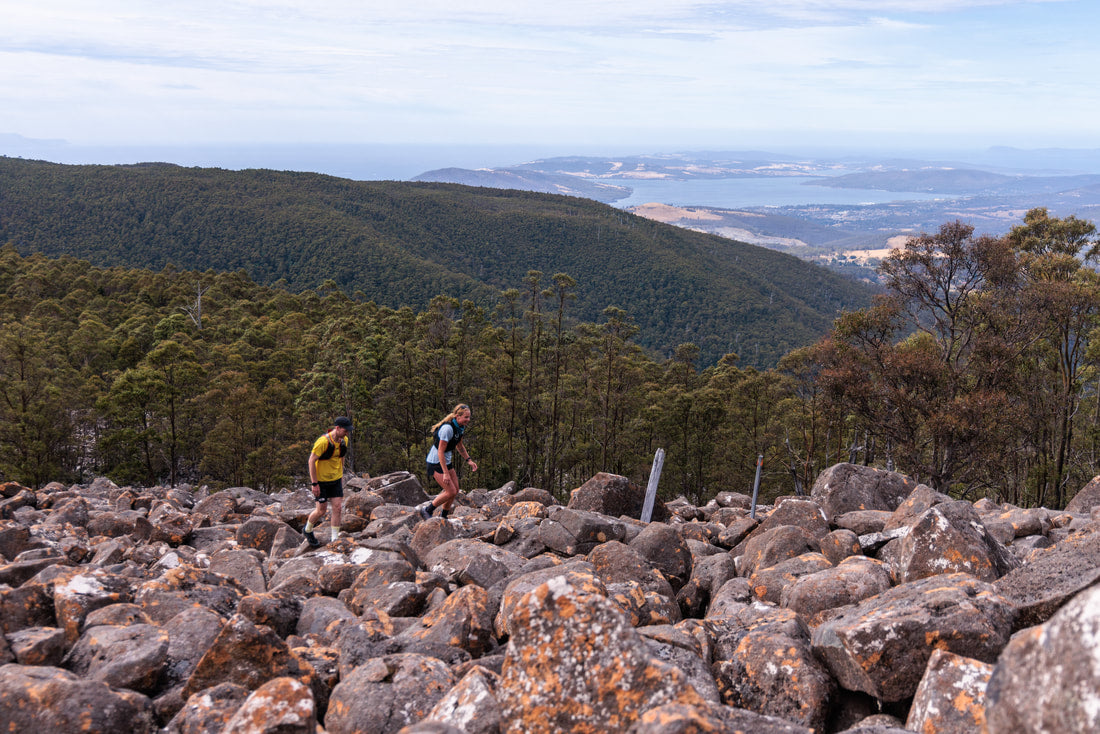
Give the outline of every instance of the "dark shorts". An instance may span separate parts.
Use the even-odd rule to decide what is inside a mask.
[[[342,480],[338,479],[331,481],[325,481],[319,482],[320,495],[314,498],[320,503],[325,503],[331,498],[343,498]]]
[[[429,477],[433,477],[437,474],[440,474],[444,472],[442,465],[438,463],[426,463],[427,472]],[[448,465],[447,469],[451,468],[451,465]]]

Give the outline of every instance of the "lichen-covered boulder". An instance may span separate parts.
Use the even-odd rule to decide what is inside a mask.
[[[1086,514],[1090,512],[1093,507],[1100,506],[1100,476],[1096,476],[1087,483],[1070,499],[1065,508],[1067,512],[1074,513],[1081,513]]]
[[[227,728],[228,723],[249,694],[249,690],[241,685],[233,683],[223,683],[192,695],[174,715],[165,728],[163,734],[202,734],[231,731]]]
[[[420,642],[429,642],[464,649],[476,658],[488,652],[495,644],[493,629],[493,619],[488,592],[478,585],[462,586],[446,598],[440,606],[424,614],[416,625],[402,634],[403,638]]]
[[[636,627],[659,624],[669,624],[677,622],[682,618],[678,604],[672,598],[644,589],[637,581],[624,581],[606,585],[607,597],[626,614],[632,625]]]
[[[271,550],[278,532],[287,525],[274,517],[251,516],[237,528],[235,537],[240,547],[254,549],[267,553]]]
[[[1009,506],[1008,507],[980,513],[982,523],[993,537],[1003,544],[1011,544],[1018,538],[1030,536],[1044,536],[1052,527],[1049,511],[1042,508],[1020,508]]]
[[[841,685],[850,690],[861,691],[887,702],[901,701],[914,695],[933,650],[940,649],[987,662],[995,660],[1009,640],[1014,614],[1012,606],[990,585],[967,574],[947,574],[927,578],[896,587],[841,610],[814,629],[812,637],[813,649],[826,664]]]
[[[844,559],[862,554],[862,547],[858,537],[853,531],[841,528],[827,534],[819,541],[822,554],[834,565],[841,563]]]
[[[376,734],[390,734],[423,720],[444,695],[454,686],[455,680],[447,665],[435,658],[411,653],[402,653],[367,660],[358,666],[333,689],[325,719],[325,727],[328,734],[357,734],[361,732]]]
[[[739,577],[728,580],[715,591],[707,608],[705,616],[706,619],[719,619],[732,617],[753,602],[754,597],[748,579]]]
[[[631,482],[626,477],[606,472],[599,472],[582,485],[572,490],[567,506],[571,509],[593,512],[613,517],[625,516],[640,519],[645,499],[645,491]],[[668,519],[669,513],[663,502],[655,500],[651,520],[663,521]]]
[[[269,626],[281,637],[285,638],[294,632],[305,601],[296,595],[282,591],[250,595],[242,598],[238,606],[238,613],[244,615],[255,624]]]
[[[895,510],[917,485],[916,480],[901,474],[849,463],[841,463],[828,468],[818,476],[811,491],[811,497],[823,510],[829,520],[845,513],[860,510]]]
[[[163,542],[174,547],[185,543],[189,538],[200,518],[189,513],[174,509],[169,505],[162,505],[165,509],[150,518],[151,527],[150,542]]]
[[[673,597],[672,587],[664,575],[657,570],[633,548],[618,541],[610,541],[599,546],[587,555],[587,559],[593,566],[597,574],[606,585],[624,582],[635,582],[645,590],[655,592],[669,598]]]
[[[253,689],[274,678],[289,676],[308,684],[312,683],[313,669],[291,651],[286,642],[280,638],[269,628],[255,625],[242,615],[235,615],[223,627],[190,676],[182,694],[187,697],[204,689],[225,682],[237,683]]]
[[[586,554],[600,544],[614,540],[624,541],[626,532],[623,524],[607,516],[593,512],[558,506],[548,508],[548,516],[539,525],[539,541],[546,547],[562,555],[570,556]]]
[[[1100,530],[1072,536],[1053,546],[1039,551],[1025,564],[994,581],[995,589],[1012,603],[1017,611],[1016,630],[1040,624],[1046,621],[1070,599],[1083,590],[1100,583]]]
[[[653,567],[662,573],[672,586],[673,591],[679,591],[689,580],[693,572],[694,559],[688,545],[681,535],[673,526],[662,523],[651,523],[627,544]]]
[[[1016,634],[996,662],[986,692],[985,713],[989,734],[1036,734],[1048,732],[1100,732],[1100,586],[1094,586],[1077,595],[1045,623]]]
[[[323,635],[333,622],[343,619],[353,619],[357,616],[341,601],[332,597],[316,596],[305,600],[302,604],[295,631],[300,636],[304,637],[308,635]]]
[[[495,693],[499,680],[498,675],[481,667],[475,667],[463,676],[459,681],[435,706],[421,724],[435,723],[452,726],[454,731],[464,734],[499,734],[501,725],[500,709]]]
[[[0,501],[0,519],[11,519],[20,508],[27,507],[33,508],[37,505],[37,500],[34,492],[26,488],[19,487],[17,492]],[[6,486],[11,486],[15,483],[6,483]]]
[[[506,516],[500,520],[496,530],[493,535],[493,543],[502,547],[525,558],[530,559],[546,551],[547,547],[540,538],[540,530],[543,518],[539,517],[510,517]]]
[[[715,659],[713,669],[723,701],[727,705],[777,717],[819,730],[823,728],[828,716],[832,697],[836,689],[836,684],[826,667],[816,659],[805,636],[785,634],[771,625],[747,632],[732,649],[721,653],[721,659]]]
[[[523,596],[511,611],[510,627],[512,631],[496,696],[501,705],[502,731],[509,734],[556,732],[590,733],[627,730],[646,710],[674,701],[696,706],[704,702],[679,669],[652,657],[646,644],[615,605],[601,595],[583,592],[559,578],[545,583]]]
[[[238,511],[238,502],[231,492],[227,490],[213,494],[199,502],[192,510],[193,514],[206,516],[212,524],[224,524],[230,516]]]
[[[685,674],[689,683],[704,700],[717,703],[721,700],[718,686],[710,666],[711,658],[711,649],[709,635],[702,633],[697,636],[693,632],[700,632],[700,625],[691,630],[669,625],[653,625],[638,628],[638,632],[643,636],[653,656],[680,669]]]
[[[938,574],[964,572],[985,581],[994,581],[1018,566],[1020,562],[989,534],[972,505],[964,500],[941,503],[929,509],[917,518],[907,535],[901,539],[896,559],[898,580],[902,583]]]
[[[416,476],[406,471],[397,471],[370,479],[367,483],[367,489],[382,498],[384,503],[413,507],[430,499],[424,490]]]
[[[159,578],[142,584],[135,595],[135,601],[142,606],[143,611],[156,623],[165,622],[183,610],[195,606],[201,606],[212,610],[227,618],[234,614],[240,599],[248,593],[247,589],[234,579],[203,569],[188,565],[182,565],[168,571]]]
[[[728,732],[760,734],[814,734],[812,729],[782,719],[724,705],[709,703],[698,705],[687,705],[679,703],[670,703],[649,710],[627,730],[627,734],[724,734]]]
[[[65,659],[65,667],[82,677],[101,681],[114,688],[126,688],[150,694],[156,686],[168,662],[169,636],[164,630],[149,624],[135,624],[128,626],[115,626],[107,625],[91,627],[82,635]]]
[[[7,559],[13,559],[26,550],[36,547],[38,541],[32,541],[29,527],[10,520],[0,520],[0,557]]]
[[[43,524],[48,525],[62,525],[69,524],[76,527],[82,527],[87,524],[89,517],[89,503],[82,497],[72,497],[53,507],[48,517]]]
[[[133,594],[130,578],[108,573],[99,568],[89,572],[72,576],[68,580],[55,584],[53,594],[56,618],[59,626],[65,629],[67,640],[72,644],[79,636],[84,620],[88,613],[96,609],[121,602],[130,602]]]
[[[744,552],[739,561],[739,572],[744,576],[750,576],[758,571],[806,553],[820,553],[820,544],[817,538],[798,526],[785,525],[765,530],[759,529],[753,533],[745,543]]]
[[[35,627],[17,631],[5,636],[0,633],[0,663],[16,662],[22,665],[36,666],[59,667],[66,653],[66,644],[64,630],[53,627]],[[9,650],[11,654],[4,654]]]
[[[758,599],[778,604],[786,588],[796,583],[799,579],[833,567],[831,563],[824,555],[814,552],[808,552],[756,571],[749,579],[754,596]]]
[[[257,593],[264,593],[267,589],[267,575],[264,564],[265,558],[261,552],[253,549],[237,548],[226,548],[216,552],[210,556],[210,564],[208,569],[212,572],[234,579],[250,592]]]
[[[804,529],[816,538],[824,537],[829,531],[829,526],[822,508],[813,500],[788,498],[784,500],[775,507],[761,523],[759,532],[786,525],[796,525]]]
[[[799,578],[784,588],[780,597],[781,606],[794,610],[810,623],[816,623],[819,617],[834,609],[857,603],[867,598],[887,591],[892,585],[890,573],[884,562],[863,556],[848,557],[838,565]]]
[[[56,617],[52,592],[48,585],[44,583],[27,582],[16,588],[0,588],[0,633],[7,634],[20,630],[33,627],[49,627],[56,626]]]
[[[458,538],[441,544],[431,549],[424,557],[424,564],[428,569],[441,574],[449,580],[461,585],[474,584],[487,589],[503,579],[520,571],[526,562],[524,557],[489,543],[473,539]]]
[[[985,723],[985,700],[986,690],[993,668],[991,664],[936,649],[930,658],[924,675],[917,689],[906,723],[906,729],[917,732],[934,732],[938,734],[967,734],[984,731]]]
[[[926,485],[919,484],[912,491],[890,515],[881,531],[888,532],[900,528],[907,528],[915,523],[919,517],[935,506],[952,501],[950,497],[931,488]]]
[[[219,634],[225,622],[217,613],[201,607],[192,607],[180,613],[164,624],[163,629],[169,634],[168,660],[164,675],[165,681],[168,685],[182,684],[190,677],[200,661]]]
[[[838,528],[850,530],[858,536],[873,533],[882,532],[893,513],[885,510],[854,510],[833,518],[831,523]]]
[[[68,671],[57,668],[9,664],[0,667],[0,721],[8,732],[47,732],[59,734],[77,734],[81,732],[105,732],[135,734],[151,734],[158,729],[150,700],[141,694],[113,689],[103,682],[83,679]]]
[[[712,598],[727,581],[737,576],[736,560],[728,553],[719,553],[694,561],[690,579],[675,595],[683,617],[696,618],[703,616]]]
[[[557,584],[566,584],[585,593],[598,594],[606,596],[607,590],[590,563],[579,560],[559,566],[547,567],[521,574],[507,583],[503,592],[499,609],[494,622],[494,630],[499,640],[505,638],[511,633],[511,621],[512,611],[526,594],[544,584],[552,581]]]
[[[258,688],[242,703],[227,723],[224,731],[236,734],[317,734],[317,712],[311,689],[295,678],[281,677],[269,681]]]
[[[413,566],[403,559],[393,559],[367,564],[350,587],[340,593],[339,598],[357,615],[378,602],[378,594],[397,584],[410,584],[415,588],[416,572]]]

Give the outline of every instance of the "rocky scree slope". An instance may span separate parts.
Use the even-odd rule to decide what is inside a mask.
[[[452,518],[421,521],[413,507],[428,497],[414,476],[404,472],[349,480],[342,537],[313,550],[300,533],[313,502],[305,490],[268,495],[241,486],[211,494],[191,487],[120,488],[104,478],[80,487],[52,484],[36,491],[9,482],[0,487],[0,719],[15,731],[90,732],[424,733],[617,732],[668,734],[695,732],[1086,732],[1100,727],[1100,477],[1081,490],[1065,512],[956,501],[896,473],[842,463],[821,474],[809,497],[786,497],[750,517],[747,496],[725,491],[704,508],[679,501],[657,505],[654,523],[640,523],[641,491],[622,477],[598,473],[560,506],[545,490],[513,486],[469,492]]]

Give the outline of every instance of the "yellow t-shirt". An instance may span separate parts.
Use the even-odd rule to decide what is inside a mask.
[[[312,453],[318,457],[316,462],[317,480],[323,482],[333,481],[343,478],[343,459],[341,455],[340,446],[347,447],[346,438],[335,446],[330,459],[324,459],[320,458],[330,446],[330,440],[328,434],[324,434],[317,439],[312,448]]]

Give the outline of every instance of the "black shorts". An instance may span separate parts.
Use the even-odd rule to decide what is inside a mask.
[[[442,465],[438,463],[434,463],[426,462],[427,473],[429,477],[433,477],[437,474],[444,473]],[[447,468],[450,469],[452,465],[448,465]]]
[[[331,498],[343,498],[342,480],[338,479],[331,481],[323,481],[319,482],[319,487],[320,491],[319,496],[315,497],[316,501],[320,503],[325,503]]]

